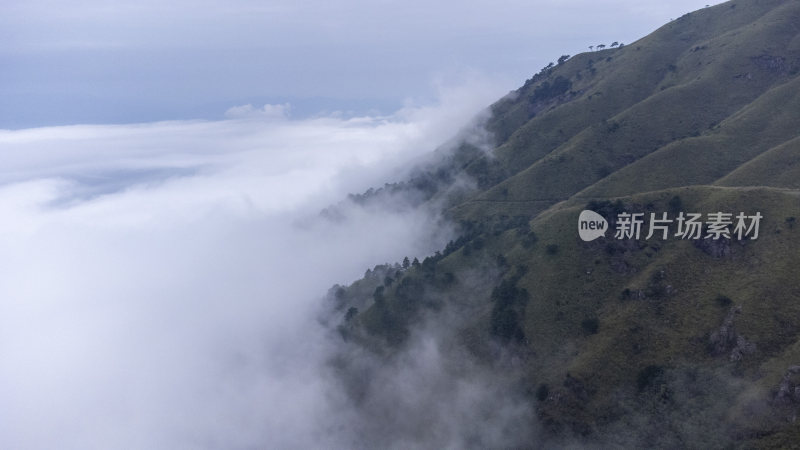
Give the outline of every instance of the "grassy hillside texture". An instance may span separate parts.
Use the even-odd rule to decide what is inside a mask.
[[[545,70],[493,106],[487,126],[499,144],[488,154],[462,148],[443,171],[471,175],[479,187],[468,196],[452,197],[444,215],[462,225],[462,236],[437,254],[407,268],[384,265],[350,287],[335,292],[341,334],[349,342],[387,356],[402,347],[420,321],[437,323],[446,341],[515,380],[519,395],[535,407],[539,442],[596,444],[614,446],[788,448],[799,445],[800,365],[800,157],[800,1],[732,1],[681,16],[643,39],[623,47],[582,54]],[[763,215],[758,240],[612,239],[583,242],[577,236],[577,214],[588,207],[613,220],[619,212],[757,212]]]

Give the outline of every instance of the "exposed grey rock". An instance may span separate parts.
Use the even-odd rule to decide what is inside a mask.
[[[792,405],[800,405],[800,381],[796,380],[796,375],[800,374],[800,365],[796,365],[788,368],[779,385],[774,399],[776,404],[785,406]]]
[[[756,348],[755,344],[748,342],[742,335],[736,335],[736,346],[731,350],[730,357],[731,362],[738,361],[742,360],[745,354],[749,354],[755,352]]]
[[[781,56],[776,56],[765,54],[751,58],[755,66],[762,70],[774,73],[783,73],[789,71],[789,66],[785,57]]]
[[[711,334],[709,341],[711,354],[715,356],[719,356],[728,353],[730,361],[734,362],[742,360],[745,355],[755,352],[756,348],[755,344],[749,341],[743,336],[737,333],[735,329],[734,322],[736,314],[741,313],[741,306],[734,306],[728,313],[719,329]]]
[[[735,315],[741,312],[741,306],[734,306],[727,315],[719,329],[710,335],[711,352],[713,356],[718,356],[728,352],[728,351],[736,346],[737,342],[737,337],[734,326]]]
[[[730,239],[724,238],[717,239],[698,239],[692,241],[693,245],[701,250],[705,253],[715,258],[721,258],[730,256],[731,250]]]

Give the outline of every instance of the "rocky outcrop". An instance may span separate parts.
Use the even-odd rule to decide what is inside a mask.
[[[752,57],[751,60],[756,67],[760,69],[768,72],[781,74],[789,71],[789,65],[785,57],[766,54],[761,55],[756,57]]]
[[[788,368],[779,385],[778,390],[775,396],[775,402],[780,405],[800,405],[800,365],[795,365]]]
[[[741,306],[734,306],[727,315],[718,330],[712,333],[709,339],[710,349],[711,354],[715,356],[720,356],[725,354],[729,354],[729,360],[733,362],[742,360],[746,354],[754,353],[756,349],[755,344],[747,341],[745,337],[737,333],[734,324],[735,316],[741,312]]]
[[[705,253],[715,258],[722,258],[730,256],[731,252],[731,243],[730,239],[724,238],[718,239],[701,239],[693,240],[693,245],[701,250]]]

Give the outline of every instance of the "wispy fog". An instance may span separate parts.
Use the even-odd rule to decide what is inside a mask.
[[[447,139],[501,92],[485,82],[443,92],[438,105],[410,106],[389,117],[287,119],[288,105],[238,107],[228,112],[228,121],[165,122],[136,125],[56,127],[0,132],[0,437],[1,448],[285,448],[336,447],[351,442],[341,400],[322,370],[333,342],[316,320],[322,297],[331,284],[351,282],[376,263],[400,261],[404,256],[423,256],[442,246],[448,232],[431,233],[436,219],[421,212],[351,211],[346,221],[331,223],[319,218],[318,210],[366,187],[401,178],[403,168]]]

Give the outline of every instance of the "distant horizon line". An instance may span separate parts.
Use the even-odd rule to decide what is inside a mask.
[[[301,97],[255,96],[251,98],[226,101],[214,101],[202,104],[190,105],[178,105],[158,108],[153,105],[130,105],[130,108],[120,108],[113,111],[74,111],[60,116],[57,112],[45,113],[45,117],[24,117],[33,115],[33,110],[28,114],[16,114],[0,111],[0,129],[9,131],[53,127],[87,125],[130,125],[147,123],[177,121],[208,121],[229,120],[225,113],[234,108],[250,105],[256,109],[269,105],[291,105],[287,117],[292,120],[301,120],[340,114],[343,117],[354,117],[362,115],[390,115],[403,108],[407,101],[400,98],[357,98],[351,99],[324,97]],[[112,106],[112,102],[108,101],[104,105]],[[47,111],[44,107],[36,111]],[[426,102],[434,99],[424,98]]]

